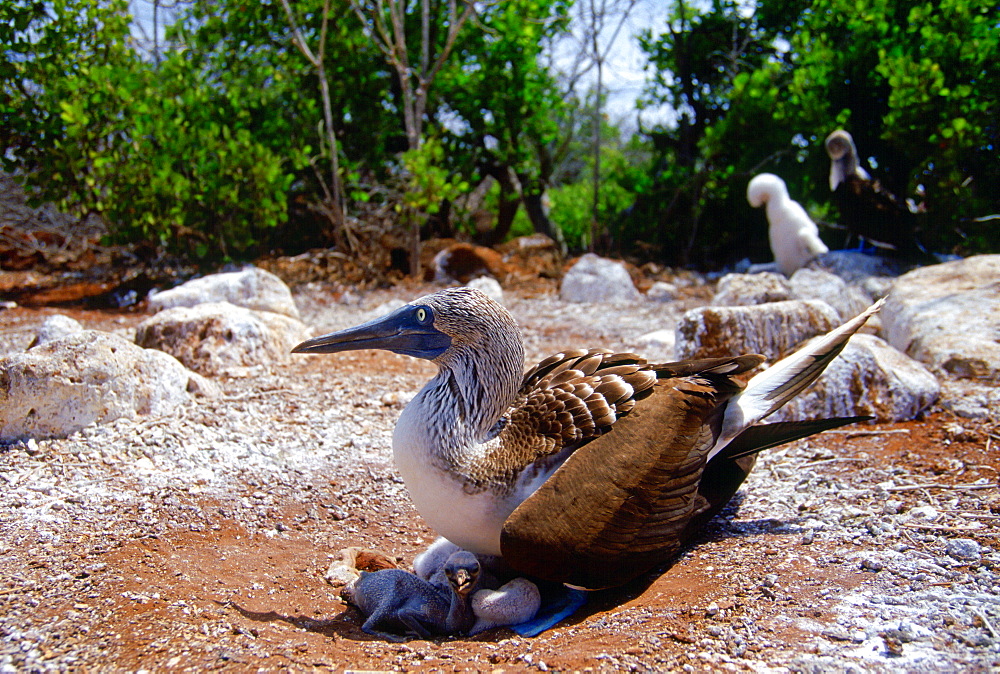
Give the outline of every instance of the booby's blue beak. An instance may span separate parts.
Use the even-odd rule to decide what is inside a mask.
[[[387,315],[355,327],[307,340],[292,349],[292,353],[332,353],[352,350],[377,349],[432,360],[441,354],[451,346],[451,337],[434,327],[434,316],[431,307],[423,305],[407,305]]]

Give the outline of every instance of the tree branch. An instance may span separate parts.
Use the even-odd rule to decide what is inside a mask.
[[[288,0],[281,0],[287,19],[292,30],[292,39],[294,44],[313,66],[319,67],[321,62],[312,51],[304,39],[296,21]],[[324,12],[324,25],[326,19]]]

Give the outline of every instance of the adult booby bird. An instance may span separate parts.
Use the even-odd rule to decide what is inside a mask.
[[[790,198],[785,182],[778,176],[768,173],[756,175],[749,183],[747,189],[747,198],[750,205],[756,209],[766,204],[766,214],[769,225],[768,233],[770,247],[781,272],[790,277],[794,272],[818,256],[829,251],[819,236],[818,228],[801,205]]]
[[[521,574],[593,590],[620,585],[669,559],[732,497],[752,467],[757,451],[860,419],[854,418],[754,425],[814,381],[878,305],[743,383],[735,378],[763,362],[763,356],[749,355],[652,365],[635,355],[604,350],[570,350],[547,358],[522,374],[524,352],[517,323],[504,307],[472,288],[452,288],[422,297],[381,318],[350,329],[311,339],[294,348],[298,353],[325,353],[361,349],[382,349],[433,361],[440,371],[406,406],[394,430],[394,459],[417,510],[433,529],[460,547],[478,554],[497,555]]]
[[[829,134],[825,141],[826,150],[831,160],[829,184],[840,213],[843,226],[856,235],[881,248],[891,250],[903,256],[918,259],[928,256],[917,236],[917,218],[920,208],[908,200],[904,200],[885,189],[860,166],[857,150],[851,134],[844,130],[839,129]]]

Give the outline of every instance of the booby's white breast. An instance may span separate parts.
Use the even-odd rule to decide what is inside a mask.
[[[434,456],[435,443],[429,435],[424,411],[420,405],[417,397],[405,408],[396,425],[393,437],[394,460],[416,509],[434,531],[464,549],[478,554],[500,555],[500,534],[504,521],[525,496],[522,489],[516,489],[511,493],[502,495],[490,490],[471,491],[462,477],[440,468],[442,461]]]

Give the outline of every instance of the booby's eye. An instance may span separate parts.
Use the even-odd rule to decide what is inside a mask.
[[[422,307],[418,307],[415,312],[415,317],[418,322],[422,324],[428,324],[431,320],[431,313],[428,308]]]

